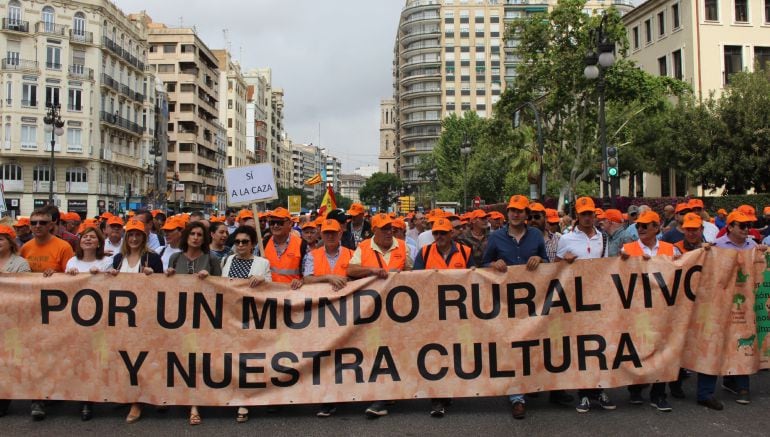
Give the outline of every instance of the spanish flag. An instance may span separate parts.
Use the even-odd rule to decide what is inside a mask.
[[[317,174],[310,178],[303,183],[306,185],[315,185],[320,183],[323,182],[320,174],[317,173]]]
[[[328,184],[327,187],[326,192],[321,202],[319,209],[319,216],[322,216],[331,211],[337,208],[336,201],[333,189],[332,184]]]

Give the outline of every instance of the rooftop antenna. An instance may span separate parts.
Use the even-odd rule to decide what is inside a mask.
[[[183,16],[180,16],[179,19],[179,27],[181,28],[185,27],[184,26]]]
[[[231,43],[229,37],[229,29],[226,28],[222,30],[222,31],[224,39],[225,45],[226,50],[229,52],[231,51]]]

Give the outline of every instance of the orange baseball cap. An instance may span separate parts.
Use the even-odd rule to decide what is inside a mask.
[[[474,210],[468,214],[468,218],[472,220],[475,219],[481,219],[488,218],[488,214],[484,211],[480,209],[475,209],[477,210]]]
[[[720,214],[727,215],[727,211],[723,208],[720,208],[717,212],[717,214]],[[766,209],[767,211],[767,208]]]
[[[60,221],[64,222],[71,221],[76,221],[78,222],[82,220],[79,214],[75,212],[67,212],[60,214]]]
[[[107,220],[107,224],[108,226],[113,225],[118,225],[122,227],[126,224],[124,222],[120,217],[114,216],[112,217],[111,217]]]
[[[540,203],[538,202],[531,202],[529,206],[530,211],[535,212],[541,212],[545,213],[546,211],[545,207]]]
[[[282,207],[279,207],[274,210],[269,212],[268,214],[268,218],[272,219],[273,218],[277,219],[290,220],[292,217],[290,213],[287,209]]]
[[[622,223],[624,220],[621,212],[617,209],[606,209],[608,210],[604,211],[603,218],[611,222],[618,223]]]
[[[727,223],[728,225],[734,222],[745,223],[749,223],[755,221],[754,219],[748,216],[741,211],[737,210],[730,213],[727,218]]]
[[[751,206],[746,204],[745,204],[738,206],[737,210],[743,213],[747,218],[752,219],[749,221],[757,221],[757,217],[756,216],[754,207]]]
[[[161,229],[166,230],[174,230],[180,228],[185,228],[185,222],[180,218],[176,216],[171,216],[173,217],[168,218]]]
[[[353,216],[357,216],[366,212],[366,210],[362,204],[360,203],[352,203],[347,213],[347,214]]]
[[[105,212],[101,214],[100,218],[105,219],[109,219],[109,218],[114,216],[113,214],[108,211],[105,211]]]
[[[604,210],[600,208],[595,208],[595,215],[597,219],[604,219]]]
[[[16,238],[16,234],[14,230],[11,226],[4,225],[0,225],[0,234],[3,234],[8,235],[11,240],[15,240]]]
[[[135,216],[135,212],[133,210],[129,210],[127,214],[128,217],[133,217]]]
[[[546,211],[546,221],[549,223],[559,223],[560,219],[558,215],[558,211],[555,209],[547,208]]]
[[[689,213],[685,215],[683,223],[681,228],[697,229],[702,227],[703,223],[702,219],[698,214],[694,213]]]
[[[689,203],[680,203],[676,205],[675,209],[675,213],[678,214],[682,211],[691,209]]]
[[[321,232],[337,232],[341,231],[341,227],[340,223],[336,220],[332,219],[326,219],[328,220],[323,220],[323,222],[321,225]]]
[[[697,198],[693,198],[689,200],[687,204],[689,209],[700,208],[704,208],[704,204],[702,200]]]
[[[505,216],[501,213],[498,211],[493,211],[489,213],[489,219],[495,219],[493,220],[500,219],[505,219]]]
[[[450,221],[446,218],[438,218],[434,223],[431,229],[432,232],[438,231],[442,231],[449,232],[453,229],[453,227]]]
[[[529,206],[529,200],[526,196],[520,195],[513,195],[509,200],[507,207],[507,209],[515,209],[526,210]]]
[[[17,217],[17,221],[13,226],[15,227],[30,226],[30,221],[29,217],[23,216],[25,217],[19,216],[21,217]]]
[[[393,220],[392,226],[395,228],[406,230],[406,223],[403,218],[399,217]]]
[[[635,223],[646,224],[653,223],[653,222],[657,223],[661,223],[660,216],[656,212],[649,210],[641,214]]]
[[[247,218],[254,218],[254,215],[252,211],[247,209],[243,209],[238,212],[237,216],[237,220],[240,221]]]
[[[126,232],[128,232],[132,230],[139,230],[143,232],[146,232],[144,223],[138,220],[133,219],[129,219],[124,228]]]
[[[378,213],[372,217],[371,224],[372,228],[382,228],[388,225],[392,225],[393,219],[386,214],[382,213]]]
[[[580,214],[588,211],[595,212],[596,208],[593,199],[589,197],[581,197],[576,200],[576,213]]]
[[[441,209],[433,209],[428,213],[427,217],[427,221],[432,223],[433,222],[434,222],[440,218],[445,218],[446,216],[446,212]]]
[[[302,224],[301,229],[303,230],[307,228],[317,228],[318,226],[316,222],[317,221],[306,221],[306,222]]]

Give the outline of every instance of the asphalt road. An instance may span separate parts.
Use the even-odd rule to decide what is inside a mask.
[[[676,436],[770,436],[770,372],[762,372],[752,377],[752,403],[745,406],[735,403],[732,395],[718,388],[717,396],[726,404],[724,411],[713,411],[695,404],[695,376],[685,381],[686,400],[670,399],[675,411],[668,413],[658,412],[647,404],[636,406],[628,404],[628,392],[624,389],[611,389],[608,394],[619,407],[614,411],[593,411],[580,415],[574,408],[561,407],[549,404],[547,394],[528,400],[528,414],[525,420],[513,420],[506,400],[502,398],[474,398],[456,399],[443,419],[429,417],[429,400],[402,401],[389,408],[390,415],[377,419],[367,419],[362,412],[368,404],[345,404],[339,407],[336,415],[325,419],[315,417],[316,407],[311,405],[282,407],[277,412],[269,412],[263,407],[252,408],[249,423],[236,424],[234,408],[202,408],[203,423],[195,428],[187,424],[187,409],[175,407],[166,412],[158,412],[152,407],[146,407],[141,421],[130,425],[124,423],[128,406],[113,404],[96,405],[92,421],[81,422],[78,403],[62,402],[47,407],[47,418],[41,422],[33,422],[29,417],[29,401],[14,401],[8,414],[0,419],[0,436],[74,436],[93,435],[108,436],[154,435],[163,436],[186,435],[353,436],[411,436],[460,435],[464,436],[539,435],[600,436],[604,435],[645,436],[657,435]]]

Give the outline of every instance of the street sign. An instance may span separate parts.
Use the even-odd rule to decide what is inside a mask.
[[[233,206],[265,201],[272,200],[277,198],[277,187],[275,183],[272,164],[258,164],[249,166],[232,168],[225,169],[225,180],[227,189],[228,201],[228,205]]]
[[[480,196],[476,196],[473,200],[473,207],[475,208],[479,208],[481,205],[481,200]]]

